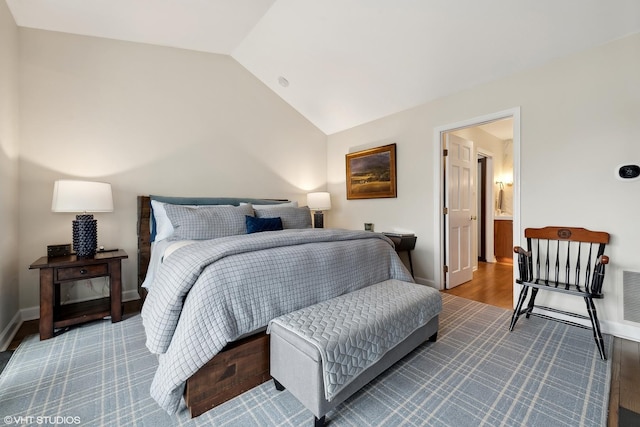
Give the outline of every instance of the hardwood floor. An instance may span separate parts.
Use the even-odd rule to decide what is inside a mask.
[[[627,427],[640,426],[640,395],[636,392],[640,384],[640,343],[615,337],[614,342],[613,354],[608,356],[612,359],[612,369],[609,408],[608,427]],[[443,292],[511,310],[513,309],[512,264],[490,263],[479,262],[478,270],[474,272],[473,280]]]
[[[456,287],[445,291],[447,293],[465,298],[508,309],[513,309],[513,289],[512,282],[513,272],[511,264],[478,262],[478,269],[474,271],[472,280]]]
[[[640,385],[640,343],[615,337],[612,359],[612,371],[608,427],[617,427],[640,426],[640,395],[637,390]],[[625,410],[628,411],[624,414],[620,413]]]
[[[612,361],[612,369],[608,427],[618,427],[637,426],[635,419],[629,421],[629,413],[633,416],[640,413],[640,394],[636,393],[640,384],[640,343],[622,339],[615,337],[613,352],[610,356]],[[511,264],[487,263],[479,263],[479,269],[474,273],[474,280],[444,292],[477,301],[511,310],[513,306],[512,285],[512,268]],[[23,339],[27,336],[38,333],[38,320],[31,320],[23,323],[8,349],[15,350]],[[136,313],[140,310],[138,301],[132,301],[124,304],[124,318]],[[627,411],[621,417],[621,407],[623,412]]]

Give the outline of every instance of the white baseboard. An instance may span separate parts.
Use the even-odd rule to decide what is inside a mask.
[[[640,325],[636,324],[636,326],[613,321],[604,320],[600,319],[601,333],[612,335],[620,338],[638,342],[640,342]],[[534,311],[560,320],[568,321],[580,324],[590,328],[592,323],[587,319],[576,318],[559,313],[558,313],[538,308]],[[523,314],[517,322],[523,322],[524,315]]]
[[[35,306],[33,307],[25,308],[20,310],[21,316],[21,320],[24,321],[34,320],[39,318],[39,306]],[[122,300],[124,302],[126,302],[139,299],[139,294],[138,296],[137,290],[129,290],[124,292],[123,291]],[[92,299],[88,298],[86,299],[69,301],[69,303],[81,302]]]
[[[608,334],[631,341],[640,342],[640,325],[634,326],[622,323],[602,320],[601,323],[602,332]]]
[[[38,305],[33,307],[30,307],[19,310],[14,317],[11,322],[0,335],[0,351],[4,351],[8,346],[22,324],[26,321],[39,319],[40,311]],[[139,296],[137,290],[129,290],[124,292],[122,298],[123,302],[133,301],[139,299]],[[81,302],[79,300],[71,302]]]
[[[20,316],[20,311],[18,310],[9,323],[0,334],[0,351],[5,351],[8,347],[22,324]]]
[[[22,322],[39,319],[39,306],[35,306],[35,307],[26,308],[20,310],[21,316],[21,320]]]
[[[123,292],[123,294],[122,298],[123,302],[126,302],[140,299],[137,289],[135,290],[130,290]]]
[[[430,280],[423,278],[418,277],[414,277],[415,282],[419,284],[428,286],[433,288],[437,290],[439,290],[437,286],[436,287],[435,282],[434,280]]]

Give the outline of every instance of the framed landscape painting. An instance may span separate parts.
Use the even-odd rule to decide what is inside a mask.
[[[397,197],[396,183],[396,144],[388,145],[348,154],[346,156],[346,175],[347,199],[389,198],[393,198]]]

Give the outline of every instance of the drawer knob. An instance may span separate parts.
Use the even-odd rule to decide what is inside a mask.
[[[80,274],[85,275],[83,274],[87,274],[88,271],[85,269],[81,269],[80,272]]]

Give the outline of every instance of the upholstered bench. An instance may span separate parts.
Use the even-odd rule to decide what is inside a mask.
[[[439,314],[442,308],[442,301],[439,292],[429,287],[391,279],[285,315],[271,321],[267,331],[270,335],[270,373],[278,390],[288,389],[302,404],[314,414],[316,427],[324,425],[326,414],[426,340],[435,341],[437,337]]]

